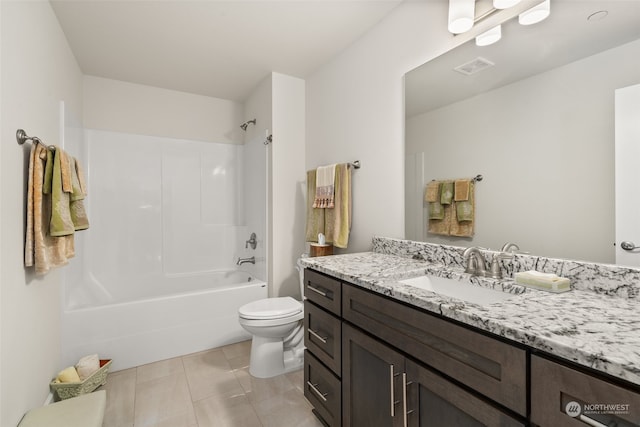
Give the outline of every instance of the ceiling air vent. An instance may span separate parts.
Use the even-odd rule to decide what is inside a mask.
[[[460,73],[467,75],[471,75],[491,67],[495,65],[494,63],[486,59],[481,57],[477,57],[477,58],[467,63],[461,65],[454,68],[454,70]]]

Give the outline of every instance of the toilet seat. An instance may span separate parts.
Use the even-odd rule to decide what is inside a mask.
[[[282,319],[296,316],[303,311],[303,305],[298,301],[290,297],[280,297],[276,298],[269,298],[256,301],[244,305],[238,309],[240,318],[251,320],[259,320]]]

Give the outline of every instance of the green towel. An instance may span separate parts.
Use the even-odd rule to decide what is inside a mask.
[[[442,204],[438,202],[429,202],[428,206],[429,210],[428,215],[429,219],[437,219],[439,220],[444,218],[444,208]]]
[[[452,203],[453,197],[454,184],[453,181],[444,181],[441,185],[441,190],[440,203],[443,205],[448,205]]]
[[[327,242],[332,244],[338,248],[347,248],[348,244],[351,226],[351,171],[349,165],[345,163],[336,164],[334,190],[335,190],[334,203],[334,209],[327,208],[325,214],[325,233],[327,236]]]
[[[456,210],[457,218],[458,222],[467,221],[473,221],[473,209],[472,202],[468,201],[463,202],[456,202]]]
[[[51,184],[52,206],[50,225],[50,235],[54,237],[72,235],[75,231],[75,227],[71,218],[70,205],[70,193],[63,192],[62,181],[62,173],[61,162],[66,160],[66,157],[60,148],[56,147],[53,162]]]
[[[67,156],[69,160],[69,168],[71,176],[72,192],[70,196],[70,215],[76,231],[88,229],[89,227],[89,223],[83,201],[85,195],[81,187],[79,175],[79,170],[76,159],[70,156]]]

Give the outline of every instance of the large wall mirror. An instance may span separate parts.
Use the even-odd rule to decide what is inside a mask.
[[[406,117],[405,217],[406,239],[436,243],[500,249],[505,242],[514,242],[523,250],[535,255],[607,263],[615,263],[614,97],[616,89],[640,83],[640,1],[551,0],[551,16],[543,22],[529,26],[518,25],[517,17],[502,24],[502,40],[490,46],[478,47],[473,40],[407,73],[405,80]],[[428,234],[426,204],[423,197],[426,183],[435,180],[475,177],[478,173],[485,178],[475,186],[475,231],[471,239]],[[470,76],[457,72],[453,69],[478,58],[485,59],[495,64]]]

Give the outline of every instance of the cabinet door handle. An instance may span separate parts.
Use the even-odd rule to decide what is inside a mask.
[[[394,365],[390,364],[392,365],[389,365],[390,371],[390,411],[391,417],[395,417],[395,405],[394,380],[395,375],[394,374]]]
[[[323,337],[321,336],[316,332],[310,328],[308,328],[307,331],[317,339],[319,340],[324,344],[328,343],[327,342],[328,337]]]
[[[319,397],[325,402],[327,401],[326,396],[329,394],[327,393],[322,393],[317,389],[318,384],[313,384],[309,381],[307,381],[307,384],[318,396]]]
[[[577,418],[581,421],[593,427],[607,427],[607,425],[601,423],[596,420],[580,414]]]
[[[321,290],[317,288],[312,286],[309,284],[307,284],[307,288],[312,291],[324,297],[327,297],[327,294]]]
[[[408,416],[407,407],[407,376],[406,372],[402,372],[403,390],[403,425],[404,427],[408,427],[408,423],[407,414]]]

